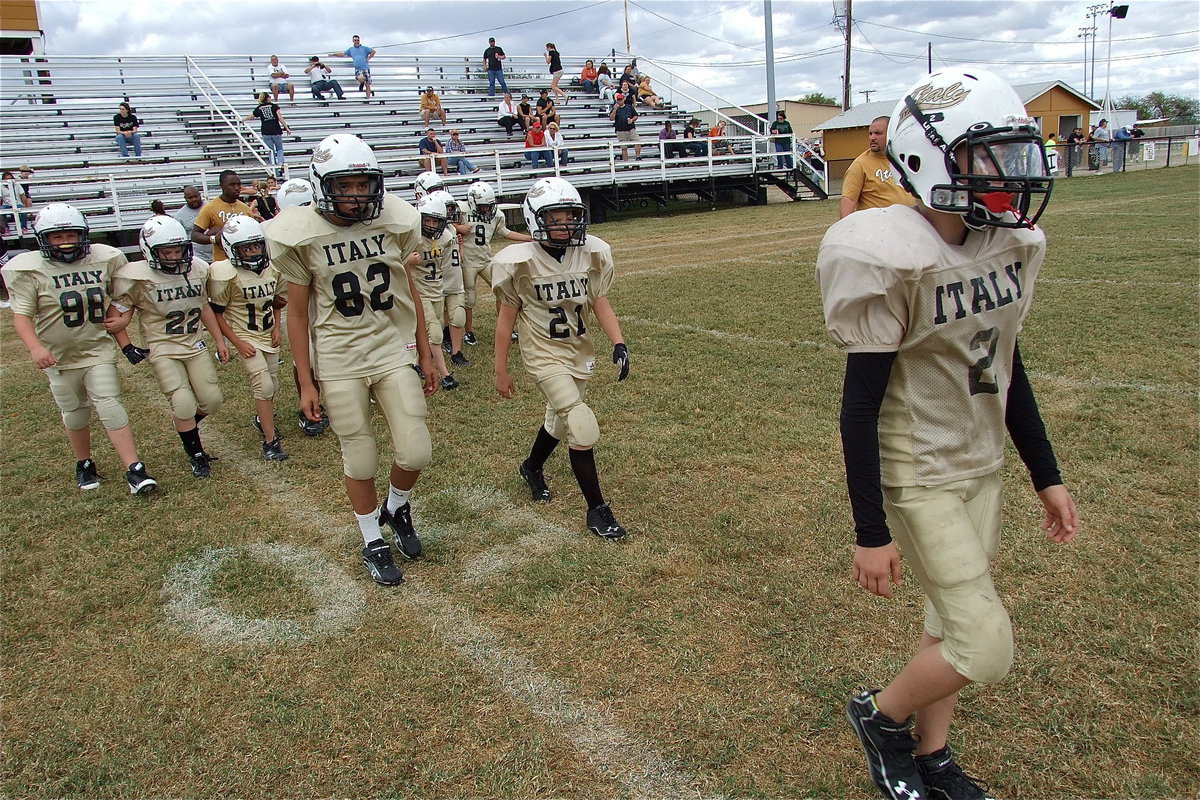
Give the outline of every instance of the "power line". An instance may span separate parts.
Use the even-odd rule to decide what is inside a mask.
[[[865,20],[856,20],[856,25],[868,25],[908,33],[922,37],[934,37],[974,43],[987,43],[1009,45],[1035,45],[1072,44],[1068,41],[1026,41],[981,39],[926,32],[886,25]],[[1193,35],[1200,32],[1200,30],[1191,30],[1172,33],[1125,38],[1113,38],[1114,43],[1137,41],[1183,35]]]
[[[547,20],[586,10],[613,2],[613,0],[601,0],[587,5],[574,7],[565,11],[547,15],[543,15],[530,20],[499,26],[494,26],[480,30],[451,35],[391,44],[386,44],[374,46],[376,50],[387,48],[406,47],[475,36],[537,23],[541,23]]]

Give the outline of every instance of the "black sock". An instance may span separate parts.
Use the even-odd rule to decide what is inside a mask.
[[[588,505],[589,510],[605,504],[598,478],[593,449],[579,450],[571,448],[569,452],[572,470]]]
[[[186,454],[190,457],[203,453],[203,449],[198,428],[193,428],[192,430],[178,432]]]
[[[207,414],[199,412],[194,415],[194,419],[197,425],[205,418],[206,418]]]
[[[539,430],[526,463],[529,468],[535,472],[540,472],[555,448],[558,444],[559,440],[550,435],[543,425]]]

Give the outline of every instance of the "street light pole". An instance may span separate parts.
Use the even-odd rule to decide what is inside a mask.
[[[1094,100],[1095,92],[1095,57],[1096,53],[1095,42],[1095,35],[1097,30],[1095,19],[1102,14],[1107,12],[1111,4],[1111,0],[1109,4],[1098,4],[1089,6],[1087,17],[1092,20],[1090,27],[1093,40],[1092,45],[1091,72],[1090,87],[1088,90],[1088,97]]]
[[[1104,106],[1106,113],[1111,115],[1113,108],[1110,92],[1111,76],[1111,65],[1112,21],[1114,18],[1123,19],[1127,16],[1129,5],[1123,5],[1117,6],[1110,3],[1110,7],[1108,11],[1109,19],[1108,48],[1106,74],[1106,89],[1105,93]]]

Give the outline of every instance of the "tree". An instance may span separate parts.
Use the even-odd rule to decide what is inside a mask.
[[[820,92],[810,92],[798,98],[795,102],[832,106],[839,106],[840,102]]]
[[[1139,119],[1167,119],[1169,124],[1196,124],[1200,119],[1200,103],[1197,99],[1160,92],[1151,92],[1142,97],[1128,95],[1117,100],[1116,107],[1137,110]]]

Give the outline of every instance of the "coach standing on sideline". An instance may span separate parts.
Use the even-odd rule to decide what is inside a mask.
[[[893,205],[913,205],[913,199],[900,185],[886,154],[889,117],[881,116],[873,120],[868,130],[869,148],[857,157],[844,176],[839,212],[842,219],[854,212],[869,208],[881,208]]]

